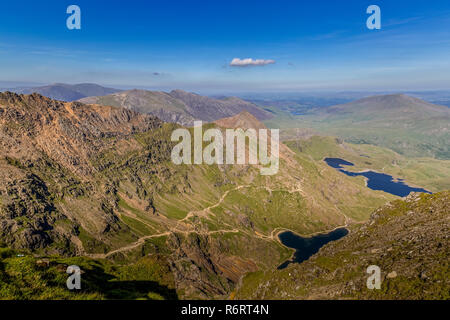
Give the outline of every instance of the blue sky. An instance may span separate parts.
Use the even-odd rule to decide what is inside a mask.
[[[48,83],[60,82],[71,83],[90,82],[119,87],[135,87],[167,90],[177,88],[200,92],[246,92],[333,90],[419,90],[450,89],[450,1],[387,0],[293,1],[236,1],[158,0],[98,1],[72,0],[36,1],[8,1],[0,8],[0,81]],[[68,30],[66,26],[66,8],[72,4],[79,5],[82,15],[81,30]],[[367,7],[375,3],[381,8],[382,30],[366,29]],[[233,58],[271,60],[275,62],[261,66],[238,67],[229,65]]]

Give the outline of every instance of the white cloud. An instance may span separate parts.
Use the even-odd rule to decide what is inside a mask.
[[[242,67],[255,66],[262,66],[275,63],[275,60],[270,60],[258,59],[254,60],[251,58],[242,59],[238,58],[235,58],[231,61],[230,66]]]

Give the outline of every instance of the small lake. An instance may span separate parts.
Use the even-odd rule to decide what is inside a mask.
[[[313,255],[319,251],[319,249],[329,242],[338,240],[348,234],[348,230],[344,228],[340,228],[325,234],[320,234],[307,238],[302,237],[290,231],[286,231],[279,234],[278,236],[281,242],[286,246],[292,248],[296,250],[292,259],[285,262],[278,267],[278,269],[282,269],[286,268],[289,264],[294,263],[300,263],[308,259]]]
[[[412,192],[417,192],[432,193],[422,188],[417,188],[411,187],[404,183],[402,179],[394,180],[392,176],[385,174],[372,171],[360,172],[351,172],[344,170],[343,166],[353,166],[354,164],[339,158],[325,158],[324,161],[330,166],[349,176],[363,176],[367,178],[367,187],[373,190],[380,190],[397,196],[404,197],[408,195]]]

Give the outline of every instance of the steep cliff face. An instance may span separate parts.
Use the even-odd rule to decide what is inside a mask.
[[[58,205],[67,196],[75,198],[95,193],[91,180],[98,170],[92,163],[92,158],[108,146],[108,140],[114,139],[118,143],[126,141],[130,135],[161,127],[161,122],[155,118],[138,114],[128,110],[109,107],[100,108],[87,106],[79,103],[65,103],[49,99],[37,94],[27,95],[19,95],[12,93],[1,93],[0,98],[0,169],[1,180],[0,184],[1,228],[1,238],[9,245],[20,248],[42,249],[53,243],[59,243],[55,251],[64,252],[72,250],[79,252],[83,251],[81,247],[74,246],[71,239],[77,236],[83,223],[75,223],[80,217],[69,218],[72,214]],[[99,200],[104,202],[97,212],[93,210],[91,216],[98,224],[98,231],[102,232],[114,225],[119,228],[118,217],[105,209],[106,200]]]
[[[49,99],[38,94],[26,95],[19,95],[12,93],[1,93],[0,98],[0,113],[1,139],[0,152],[5,153],[12,157],[16,155],[23,159],[35,159],[38,155],[43,153],[49,158],[57,162],[69,170],[79,171],[84,174],[92,173],[93,169],[89,162],[89,158],[103,149],[106,144],[105,138],[124,138],[138,132],[144,132],[161,126],[161,122],[157,118],[136,113],[127,109],[110,107],[90,106],[79,103],[66,103]]]

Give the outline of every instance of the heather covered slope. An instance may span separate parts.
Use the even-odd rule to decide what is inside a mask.
[[[131,90],[103,96],[83,98],[79,101],[92,104],[110,105],[130,109],[135,111],[154,115],[167,122],[171,122],[178,123],[183,125],[192,126],[195,120],[201,120],[207,122],[211,122],[226,117],[235,115],[243,111],[247,111],[260,120],[264,120],[270,118],[271,114],[254,104],[234,97],[222,99],[215,99],[179,90],[174,90],[169,93],[156,91],[136,90]]]
[[[256,119],[253,115],[246,111],[244,111],[232,117],[224,118],[220,119],[214,122],[219,126],[226,128],[236,128],[249,129],[249,128],[258,130],[259,129],[267,129],[265,125]]]
[[[307,153],[294,153],[284,146],[281,150],[280,170],[275,176],[261,176],[258,166],[246,165],[189,165],[175,166],[169,158],[174,144],[169,137],[177,125],[164,123],[153,117],[122,108],[55,101],[38,95],[19,95],[4,92],[0,97],[0,175],[0,241],[6,246],[43,256],[51,254],[66,256],[78,255],[130,264],[144,256],[163,255],[162,266],[170,266],[178,296],[203,298],[225,296],[230,293],[241,276],[247,272],[274,268],[289,256],[290,251],[279,244],[274,235],[278,229],[290,229],[303,235],[366,219],[372,210],[395,198],[388,194],[366,188],[364,182],[341,174],[321,161],[316,161]],[[246,119],[235,119],[238,124]]]
[[[446,191],[434,195],[420,194],[412,194],[404,200],[397,200],[382,207],[373,212],[369,221],[363,225],[350,227],[351,233],[340,240],[327,244],[313,257],[301,264],[292,264],[284,270],[251,273],[245,277],[235,297],[239,299],[449,299],[450,276],[449,272],[450,238],[450,192]],[[382,283],[380,290],[368,290],[366,284],[367,277],[366,268],[371,265],[380,266]]]

